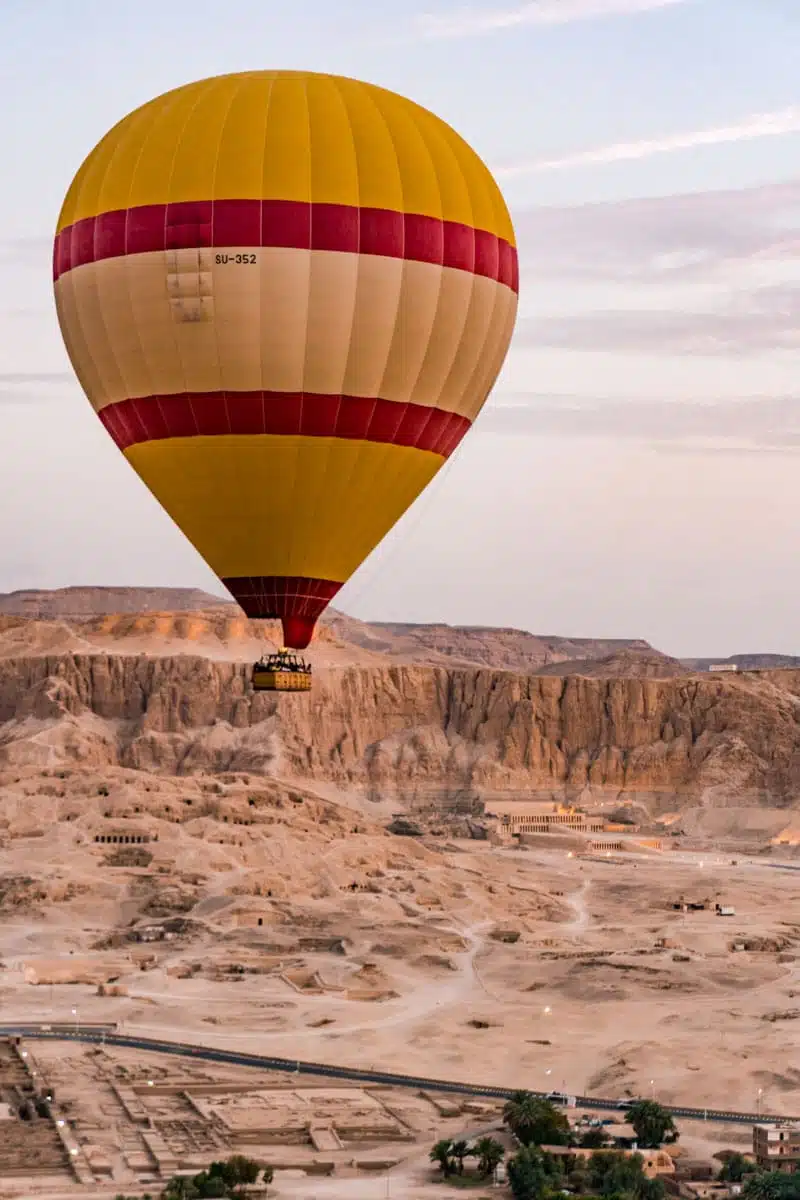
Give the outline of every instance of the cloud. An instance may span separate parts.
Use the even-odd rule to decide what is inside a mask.
[[[734,296],[725,306],[713,311],[692,311],[684,308],[656,310],[641,309],[600,311],[522,319],[514,337],[516,346],[630,354],[729,357],[749,357],[777,351],[800,351],[800,286],[782,285],[756,289]]]
[[[687,3],[689,0],[532,0],[527,3],[504,9],[487,9],[461,8],[444,15],[436,14],[424,14],[417,19],[417,27],[423,36],[431,38],[454,38],[479,35],[522,26],[551,26],[598,18],[637,14]]]
[[[33,384],[52,384],[71,383],[75,382],[74,376],[68,372],[0,372],[0,387]]]
[[[659,138],[614,143],[549,159],[537,159],[493,167],[495,176],[504,180],[539,172],[568,169],[646,159],[659,154],[672,153],[689,149],[726,144],[791,134],[800,132],[800,106],[791,106],[780,110],[748,116],[733,124],[702,129],[669,135]]]
[[[477,432],[517,436],[550,436],[585,439],[610,438],[652,442],[666,448],[692,448],[698,452],[715,451],[737,452],[754,450],[795,451],[800,449],[800,398],[799,394],[779,397],[757,396],[702,402],[686,402],[665,398],[631,401],[570,396],[519,395],[512,404],[492,403],[484,410],[475,426]]]
[[[800,252],[800,179],[785,183],[731,190],[574,206],[534,208],[519,214],[516,221],[527,313],[518,321],[514,346],[631,355],[753,359],[770,353],[800,351],[800,285],[796,266]]]
[[[54,398],[52,389],[61,385],[76,383],[75,377],[68,372],[26,372],[0,371],[0,405],[6,406],[10,405],[48,402]]]
[[[718,276],[731,265],[792,262],[800,255],[800,179],[781,184],[573,206],[532,208],[514,216],[522,266],[532,281],[550,279],[651,283],[694,282]]]
[[[39,268],[44,264],[48,263],[52,256],[53,240],[50,236],[28,236],[14,239],[0,241],[0,263],[4,266],[31,266]]]

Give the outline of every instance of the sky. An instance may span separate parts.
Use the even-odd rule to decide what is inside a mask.
[[[800,14],[795,0],[492,0],[466,8],[447,0],[225,0],[144,0],[117,6],[95,0],[0,0],[0,446],[0,590],[87,584],[221,587],[118,453],[75,383],[54,316],[50,267],[53,228],[64,193],[81,160],[115,121],[159,92],[203,76],[263,67],[304,68],[352,75],[406,94],[452,123],[493,169],[512,210],[521,261],[520,316],[507,362],[477,425],[423,496],[344,589],[336,606],[365,619],[513,626],[544,634],[645,638],[665,652],[683,656],[772,651],[800,654],[795,596],[800,587],[800,271]]]

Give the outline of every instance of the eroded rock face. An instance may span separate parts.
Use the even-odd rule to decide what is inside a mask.
[[[247,666],[181,654],[173,658],[98,654],[11,658],[0,661],[0,763],[26,765],[57,761],[103,763],[174,774],[233,771],[295,776],[385,792],[536,791],[548,788],[580,798],[585,789],[645,794],[652,804],[674,805],[676,796],[714,803],[791,803],[800,780],[800,672],[782,671],[757,677],[605,678],[529,676],[485,669],[411,666],[360,667],[318,672],[311,696],[276,696],[249,692]]]

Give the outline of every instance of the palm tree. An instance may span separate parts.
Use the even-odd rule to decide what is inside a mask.
[[[453,1173],[454,1169],[452,1158],[453,1152],[453,1143],[451,1139],[441,1139],[432,1148],[429,1154],[430,1160],[440,1166],[443,1175],[447,1177]]]
[[[463,1138],[452,1143],[451,1150],[452,1158],[458,1161],[458,1174],[462,1176],[464,1168],[464,1159],[471,1154],[471,1149],[469,1143]]]
[[[186,1177],[176,1176],[168,1181],[166,1188],[163,1194],[166,1200],[197,1200],[198,1192],[193,1179]]]
[[[472,1154],[478,1158],[478,1171],[482,1178],[486,1178],[493,1174],[496,1168],[505,1156],[505,1149],[499,1141],[489,1136],[479,1138],[472,1149]]]
[[[515,1136],[521,1141],[525,1141],[525,1133],[536,1121],[536,1097],[528,1090],[516,1090],[506,1103],[503,1110],[503,1120]]]

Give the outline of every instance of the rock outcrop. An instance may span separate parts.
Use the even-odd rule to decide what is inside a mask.
[[[548,792],[580,798],[587,788],[603,793],[647,796],[663,812],[684,802],[735,805],[762,803],[791,807],[800,779],[800,672],[785,671],[757,676],[700,676],[669,679],[546,677],[483,669],[406,666],[360,667],[319,672],[310,696],[252,695],[246,665],[183,655],[172,658],[99,654],[8,658],[0,661],[0,767],[51,765],[57,762],[105,764],[173,774],[236,771],[312,780],[389,796]]]

